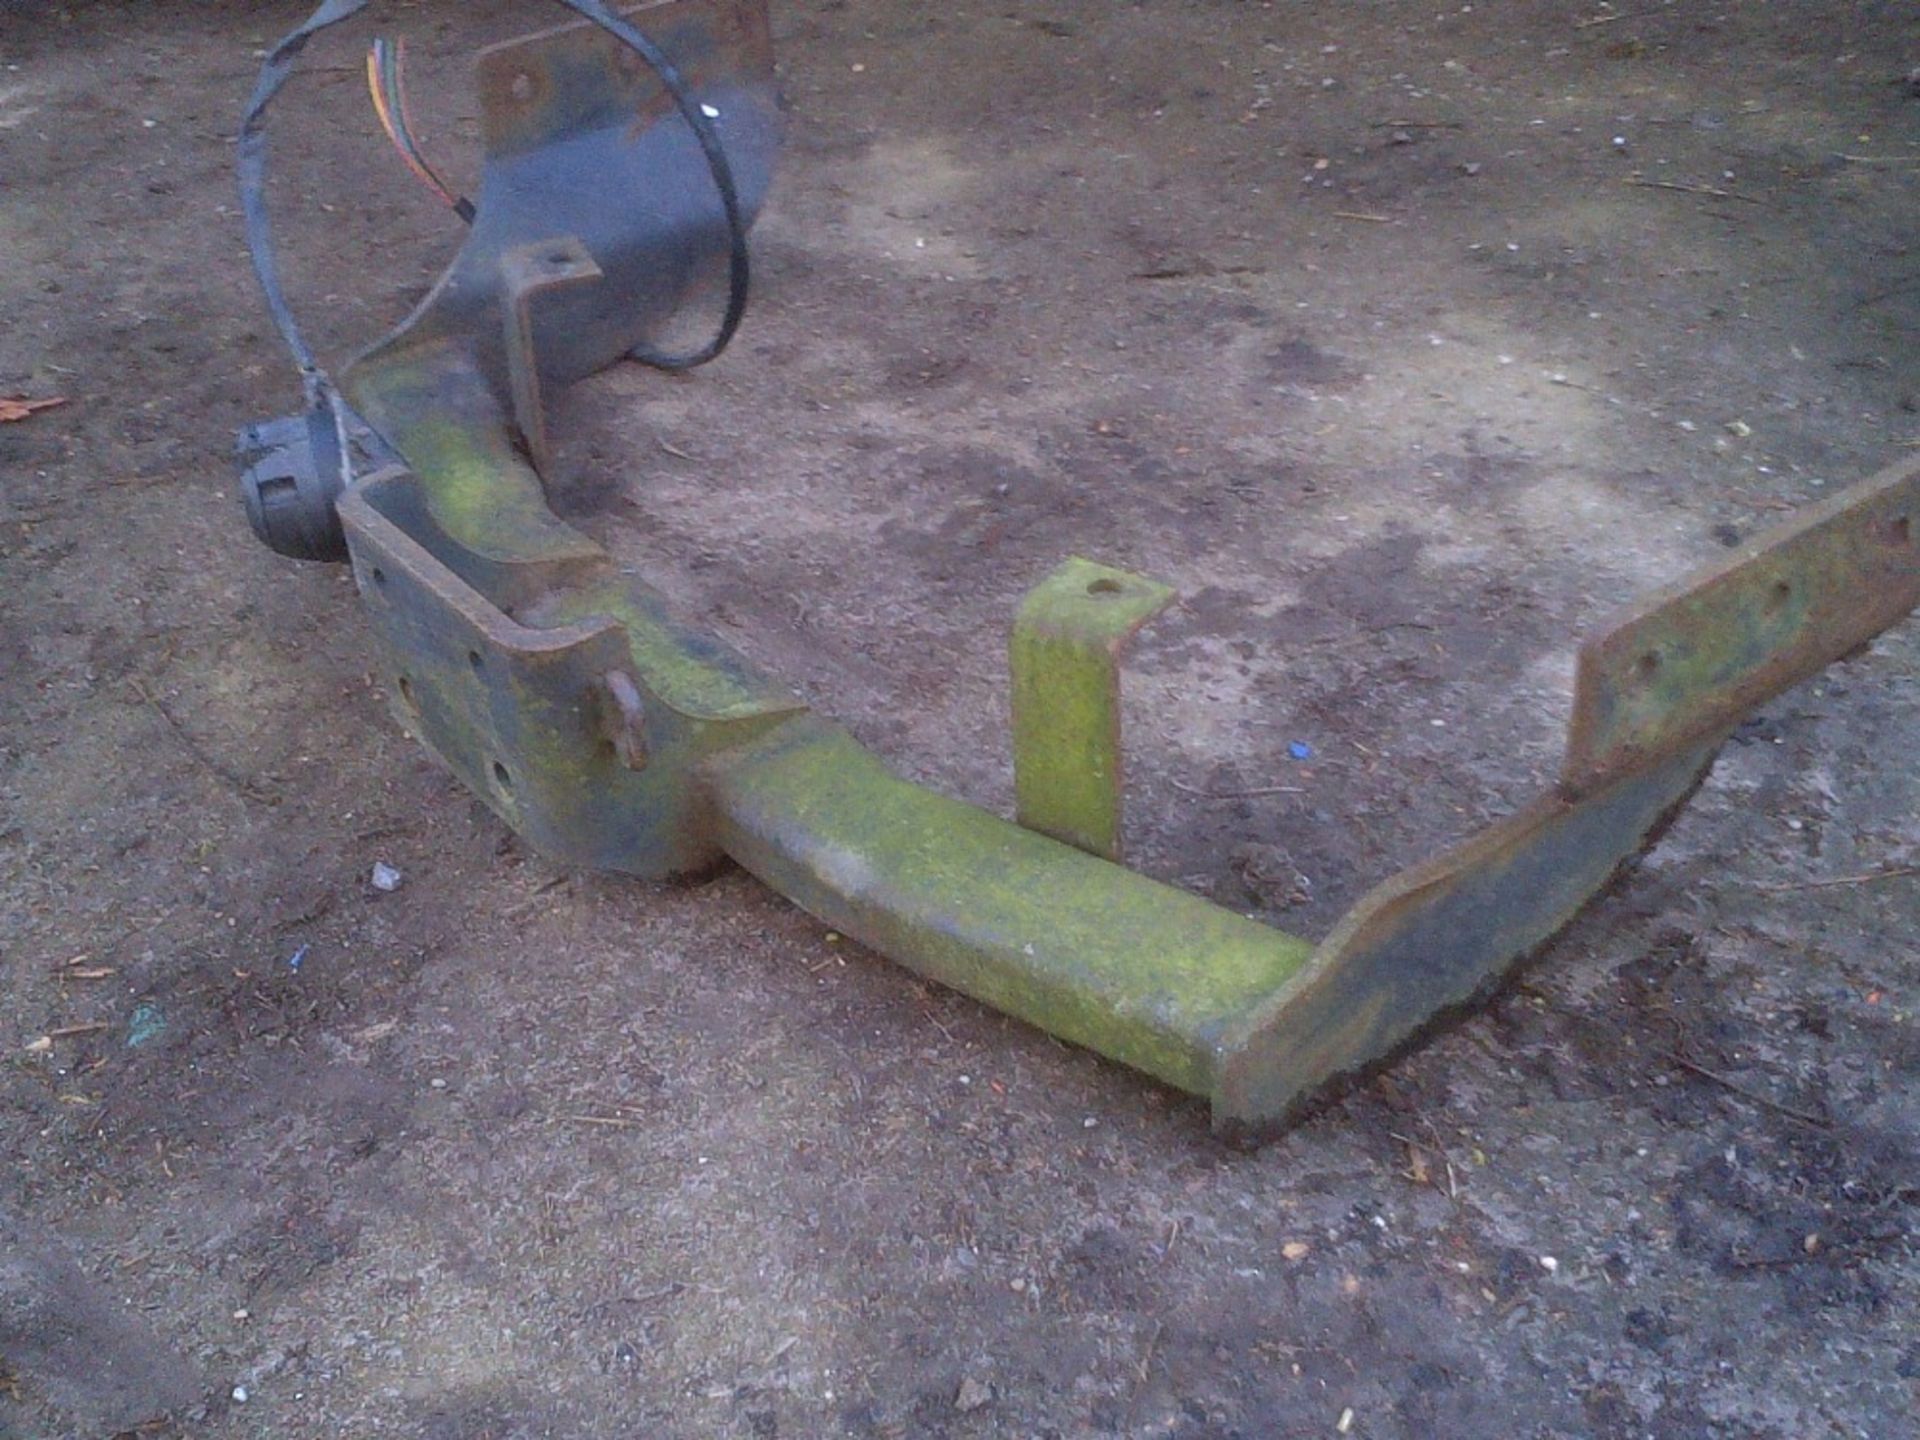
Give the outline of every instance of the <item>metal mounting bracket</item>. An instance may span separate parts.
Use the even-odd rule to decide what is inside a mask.
[[[534,469],[544,479],[549,477],[551,465],[532,315],[533,300],[543,293],[604,278],[602,271],[578,240],[569,236],[511,248],[501,257],[501,275],[504,349],[512,416]]]
[[[1141,626],[1175,599],[1172,587],[1074,557],[1029,592],[1016,617],[1011,642],[1013,740],[1018,823],[1112,862],[1122,859],[1123,788],[1119,660],[1125,646]]]

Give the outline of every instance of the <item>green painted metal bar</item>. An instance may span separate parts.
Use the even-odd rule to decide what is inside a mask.
[[[894,776],[836,726],[808,718],[708,762],[719,843],[743,866],[818,918],[924,976],[1197,1094],[1213,1092],[1223,1039],[1229,1025],[1298,972],[1313,952],[1311,944]]]
[[[1109,860],[1121,859],[1123,806],[1120,654],[1142,625],[1176,598],[1170,586],[1076,557],[1065,562],[1027,595],[1016,617],[1010,647],[1017,817],[1020,824]]]

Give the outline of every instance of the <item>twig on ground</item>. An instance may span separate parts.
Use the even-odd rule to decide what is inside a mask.
[[[1164,1327],[1160,1322],[1156,1322],[1154,1331],[1149,1339],[1142,1358],[1136,1370],[1140,1383],[1144,1384]]]
[[[53,1039],[68,1038],[96,1033],[110,1028],[105,1022],[92,1022],[50,1029],[47,1033],[48,1038]]]
[[[1769,893],[1783,893],[1803,890],[1866,884],[1889,879],[1920,875],[1920,866],[1905,866],[1851,875],[1775,884],[1754,884],[1752,888]]]
[[[231,769],[208,752],[159,699],[136,677],[129,677],[126,684],[153,709],[192,757],[231,788],[257,803],[272,805],[279,803],[280,796],[271,788],[263,786]]]
[[[1756,197],[1737,193],[1717,187],[1678,182],[1652,180],[1641,178],[1627,178],[1622,183],[1639,188],[1649,188],[1735,200],[1756,205],[1764,205],[1764,201]]]
[[[1750,1101],[1805,1124],[1821,1129],[1832,1129],[1831,1121],[1783,1104],[1744,1087],[1729,1077],[1691,1060],[1677,1051],[1669,1051],[1666,1058],[1689,1072],[1709,1080]]]
[[[1888,286],[1860,297],[1854,303],[1854,308],[1859,309],[1874,305],[1903,293],[1920,285],[1920,274],[1903,278]]]
[[[1649,12],[1615,13],[1598,15],[1575,21],[1573,29],[1585,29],[1622,21],[1655,21],[1670,18],[1673,12],[1653,11]]]
[[[1448,1182],[1447,1188],[1449,1200],[1457,1200],[1457,1186],[1455,1172],[1445,1146],[1441,1141],[1436,1125],[1423,1113],[1419,1118],[1432,1140],[1434,1146],[1442,1159]]]
[[[1216,792],[1195,788],[1173,778],[1170,782],[1178,790],[1196,797],[1219,801],[1261,797],[1279,794],[1300,794],[1305,792],[1303,787],[1279,785],[1227,792]]]
[[[1850,1246],[1832,1247],[1823,1244],[1814,1249],[1777,1257],[1758,1257],[1735,1255],[1731,1262],[1735,1268],[1748,1269],[1775,1268],[1812,1262],[1828,1261],[1830,1257],[1847,1259],[1856,1258],[1864,1248],[1909,1238],[1910,1232],[1903,1229],[1879,1234],[1857,1237]]]
[[[687,1289],[687,1285],[680,1281],[675,1281],[656,1289],[633,1297],[624,1297],[627,1303],[638,1305],[662,1299],[675,1298]]]
[[[503,913],[503,918],[513,918],[530,909],[543,897],[561,886],[569,884],[573,876],[564,874],[549,879],[534,890],[527,898],[509,907]]]

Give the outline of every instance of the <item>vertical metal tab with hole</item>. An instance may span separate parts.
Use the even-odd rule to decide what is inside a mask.
[[[1175,600],[1176,592],[1167,585],[1076,557],[1068,559],[1027,595],[1017,615],[1011,638],[1012,716],[1018,823],[1110,861],[1122,858],[1124,798],[1120,666],[1122,652],[1141,627]]]

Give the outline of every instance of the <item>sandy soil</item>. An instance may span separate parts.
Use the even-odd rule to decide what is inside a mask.
[[[738,873],[670,887],[564,873],[529,852],[390,724],[345,573],[280,560],[252,541],[231,489],[231,434],[298,401],[243,258],[229,140],[261,50],[303,5],[0,3],[0,393],[68,397],[0,434],[0,1434],[11,1436],[1297,1436],[1891,1437],[1920,1434],[1913,1222],[1920,1147],[1920,628],[1908,623],[1748,725],[1664,845],[1491,1006],[1273,1145],[1241,1154],[1210,1140],[1202,1107],[854,951]],[[1065,4],[776,6],[792,128],[745,331],[721,363],[685,378],[618,370],[575,389],[560,413],[566,512],[913,776],[997,809],[1010,803],[1003,637],[1018,594],[1071,552],[1175,582],[1187,602],[1143,635],[1129,679],[1134,856],[1145,870],[1314,935],[1369,885],[1525,799],[1555,763],[1576,637],[1616,605],[1899,456],[1920,437],[1917,28],[1902,4]],[[355,72],[367,29],[318,46],[275,131],[290,270],[314,335],[334,358],[395,322],[458,243],[458,228],[383,150]],[[471,165],[471,48],[549,20],[539,5],[376,5],[410,40],[425,132]]]

